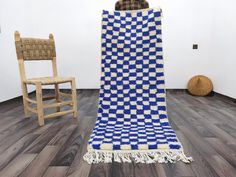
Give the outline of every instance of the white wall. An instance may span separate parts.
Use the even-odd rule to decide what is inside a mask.
[[[25,9],[26,1],[4,1],[0,0],[0,23],[1,27],[0,40],[0,78],[1,82],[0,93],[0,102],[20,95],[20,86],[17,61],[15,54],[13,38],[13,32],[16,27],[19,27],[23,31],[29,34],[31,30],[29,28],[26,24],[30,24],[30,20],[29,16],[25,13],[20,13],[18,9]]]
[[[25,0],[0,0],[0,23],[2,32],[0,35],[0,77],[1,81],[0,94],[0,102],[17,96],[21,94],[17,62],[15,54],[13,35],[15,30],[19,30],[23,36],[47,37],[49,32],[53,33],[55,37],[57,50],[59,75],[67,75],[76,76],[78,85],[78,88],[99,88],[100,70],[100,44],[101,22],[101,15],[102,9],[113,10],[116,0],[88,0],[84,1],[72,0],[68,1],[64,0],[39,0],[35,1]],[[149,0],[150,6],[161,6],[163,10],[163,41],[165,62],[166,84],[166,88],[186,88],[186,84],[190,77],[196,74],[204,74],[214,77],[211,57],[212,57],[210,50],[212,37],[212,0],[207,1],[203,0]],[[41,73],[50,74],[48,63],[39,64],[35,63],[27,67],[30,76],[38,75]],[[199,50],[192,50],[192,43],[199,43]],[[13,80],[16,82],[9,82]]]
[[[212,73],[212,76],[214,84],[214,89],[216,92],[224,94],[234,98],[236,98],[236,13],[235,9],[236,5],[236,0],[216,0],[214,3],[214,8],[213,12],[214,16],[212,28],[212,57],[211,62],[215,72]]]
[[[199,74],[203,74],[207,75],[212,72],[212,69],[208,67],[210,62],[210,54],[208,50],[210,46],[210,38],[211,29],[209,24],[211,21],[212,16],[211,5],[211,0],[207,1],[203,0],[160,0],[159,2],[163,10],[163,37],[164,57],[165,65],[166,87],[169,88],[186,88],[187,83],[190,78],[194,75]],[[193,42],[199,44],[199,49],[194,51],[192,48]],[[154,1],[149,1],[153,4],[155,4]]]

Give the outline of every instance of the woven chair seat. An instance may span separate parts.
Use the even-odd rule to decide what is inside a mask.
[[[73,79],[73,77],[40,77],[38,78],[34,78],[28,79],[24,81],[27,84],[31,84],[35,85],[37,83],[41,83],[43,85],[48,85],[62,83],[71,82]]]

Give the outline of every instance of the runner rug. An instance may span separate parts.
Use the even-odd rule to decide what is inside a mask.
[[[99,97],[99,105],[97,119],[93,132],[88,143],[88,151],[83,157],[89,164],[102,162],[109,163],[113,161],[118,162],[153,163],[157,162],[162,163],[181,161],[188,163],[192,162],[192,157],[186,157],[181,144],[178,139],[169,122],[167,117],[165,87],[164,76],[162,48],[161,27],[161,13],[160,9],[147,9],[135,11],[103,11],[102,22],[102,60],[101,87]]]

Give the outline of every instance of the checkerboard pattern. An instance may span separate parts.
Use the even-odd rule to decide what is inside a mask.
[[[104,11],[102,18],[102,61],[101,86],[99,98],[99,102],[98,115],[95,127],[89,141],[88,151],[119,151],[166,150],[180,150],[182,147],[170,125],[167,116],[164,74],[162,49],[161,26],[161,14],[160,9],[148,9],[143,11],[126,11],[120,12],[116,11],[112,12]]]

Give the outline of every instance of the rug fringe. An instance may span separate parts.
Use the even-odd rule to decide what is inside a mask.
[[[132,161],[136,163],[148,163],[146,164],[153,163],[166,163],[171,162],[169,163],[174,163],[178,161],[181,161],[185,163],[189,163],[193,161],[192,157],[188,157],[184,154],[183,150],[165,150],[145,151],[135,151],[123,152],[121,151],[117,152],[93,150],[89,150],[84,156],[84,160],[88,162],[88,164],[94,164],[102,162],[105,163],[111,163],[113,159],[116,162],[122,163],[123,162],[131,163]]]

